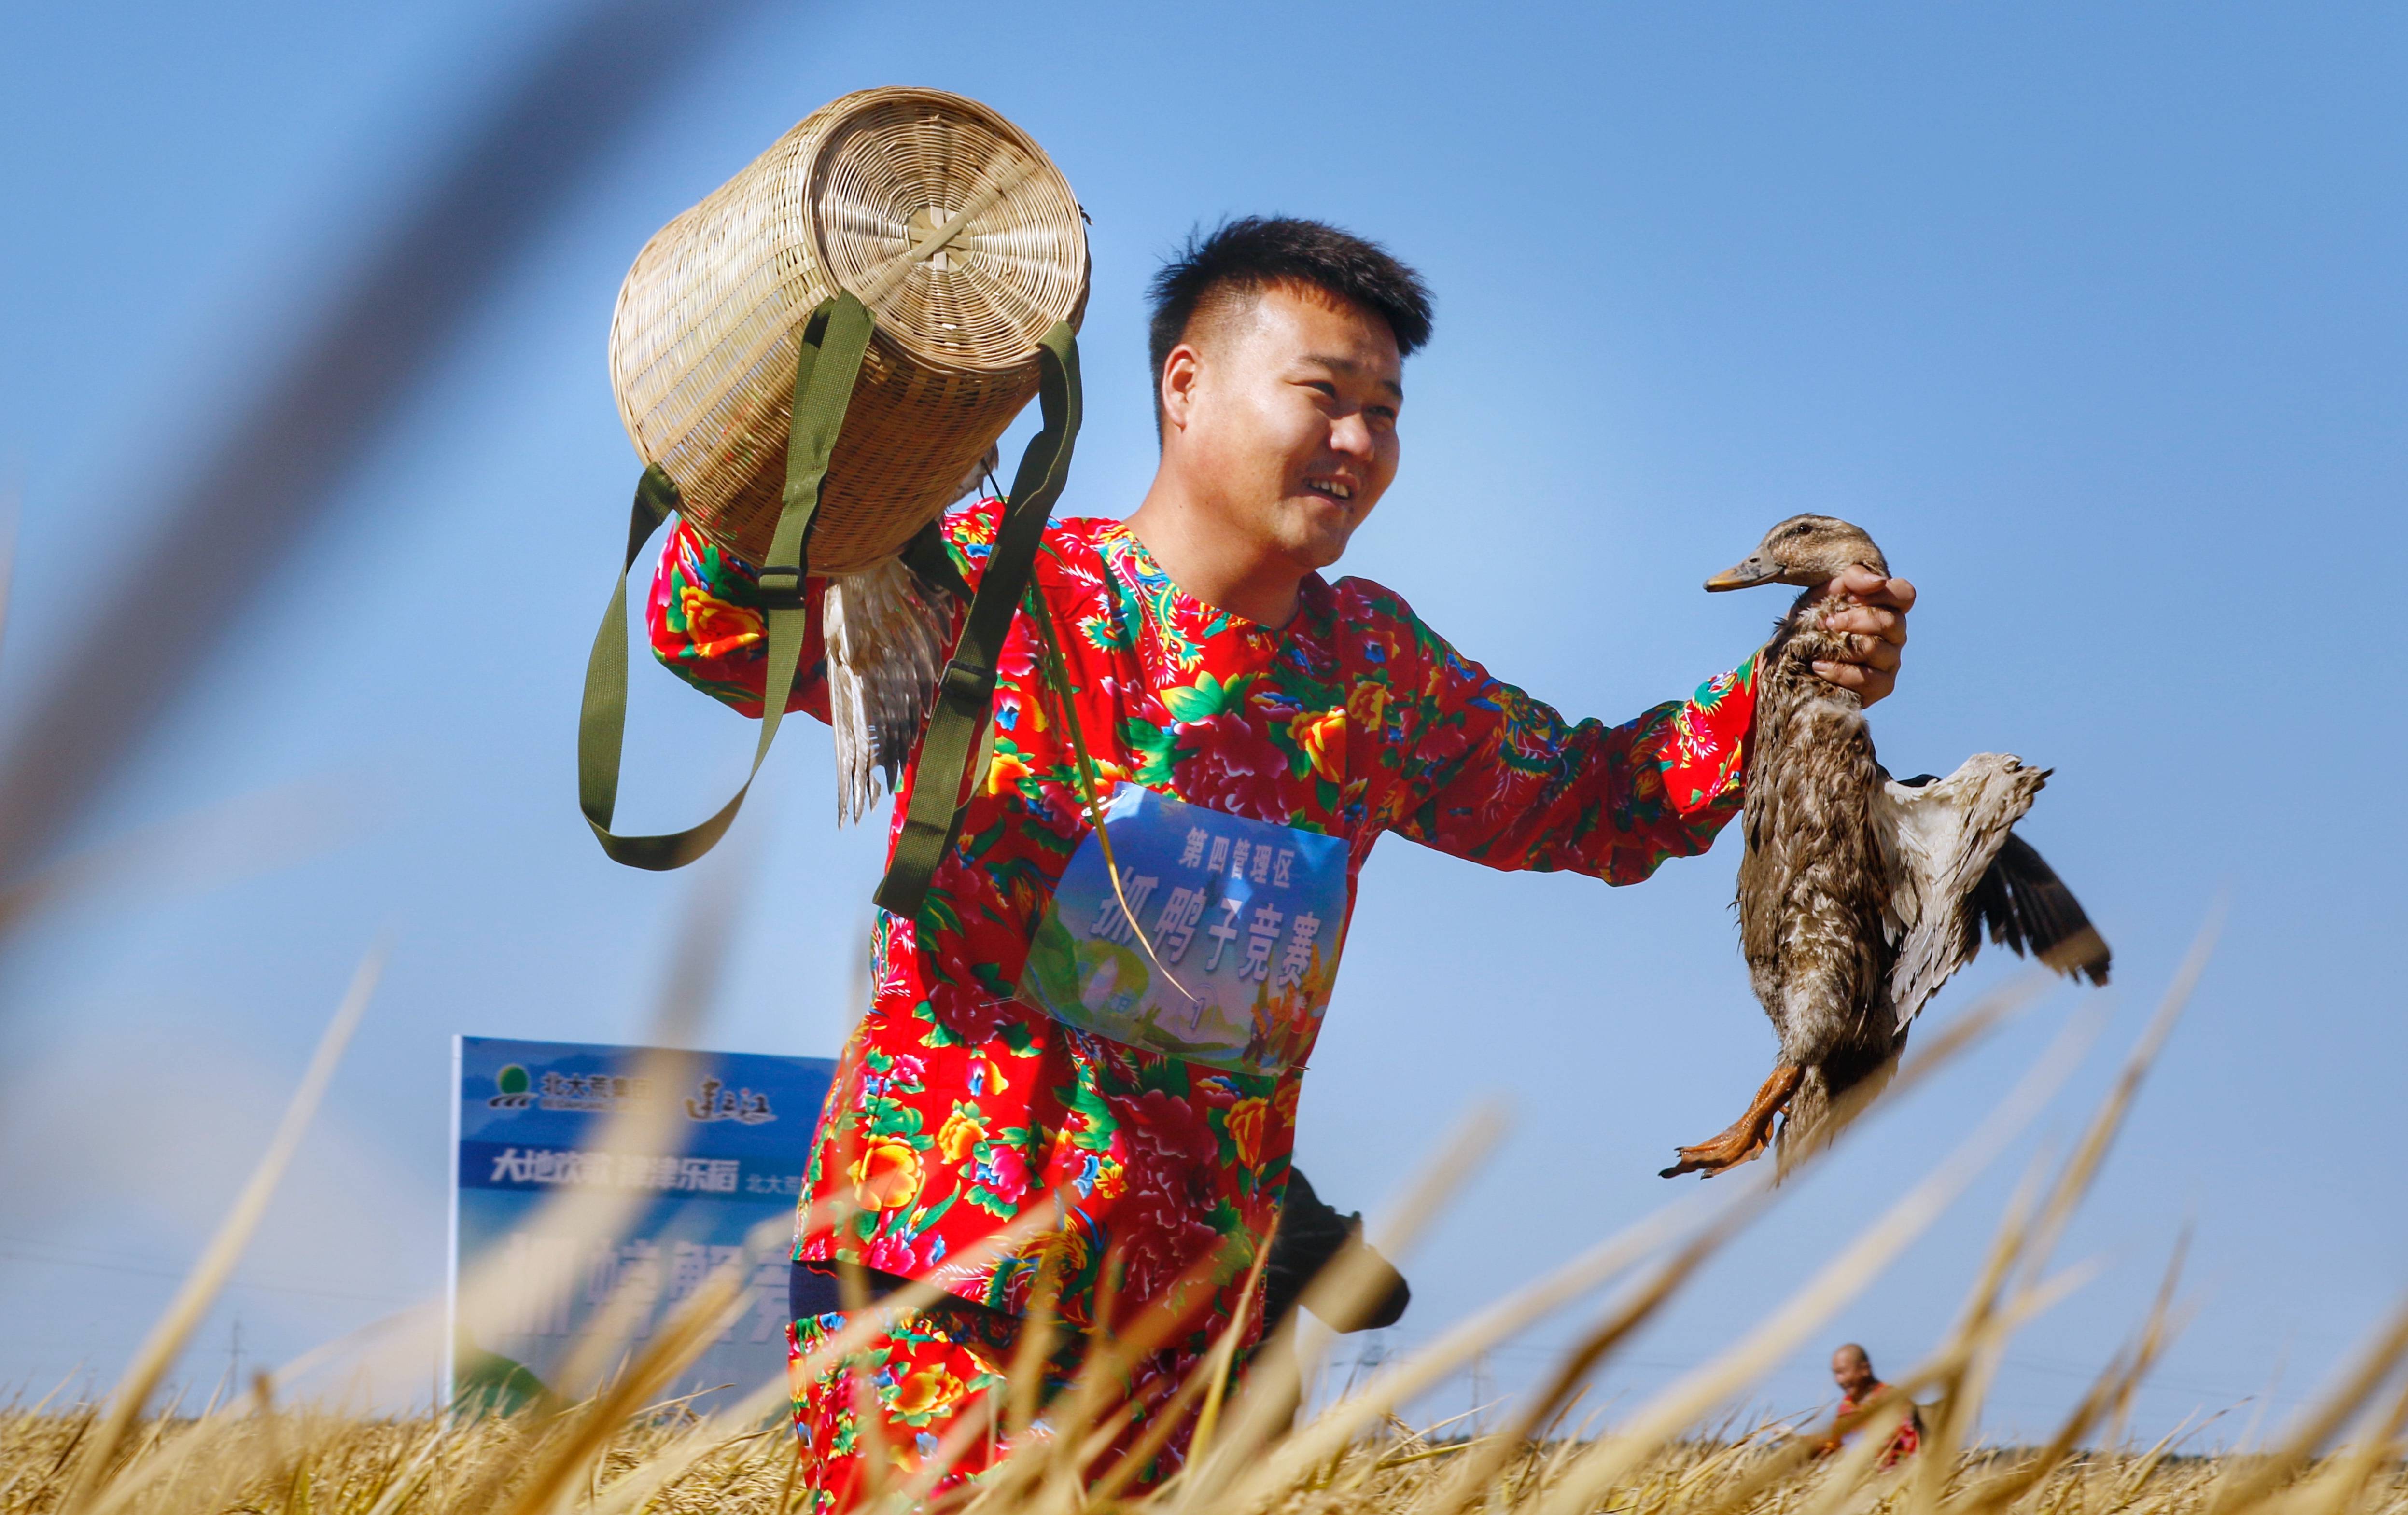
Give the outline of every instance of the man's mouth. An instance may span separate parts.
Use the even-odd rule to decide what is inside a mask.
[[[1306,489],[1340,502],[1351,502],[1354,493],[1354,486],[1341,480],[1332,479],[1307,479]]]

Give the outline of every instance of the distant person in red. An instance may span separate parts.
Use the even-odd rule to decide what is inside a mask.
[[[1834,1383],[1843,1392],[1839,1412],[1843,1416],[1858,1409],[1890,1388],[1877,1377],[1864,1347],[1851,1342],[1837,1348],[1830,1365]],[[1918,1451],[1923,1426],[1918,1412],[1910,1408],[1906,1420],[1900,1424],[1882,1457],[1881,1465],[1885,1468]],[[1824,1449],[1826,1453],[1837,1450],[1841,1439],[1835,1436]]]

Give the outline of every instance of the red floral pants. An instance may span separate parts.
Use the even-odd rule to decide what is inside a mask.
[[[968,1312],[939,1310],[899,1316],[885,1332],[824,1371],[804,1378],[804,1361],[845,1326],[841,1312],[805,1317],[790,1322],[788,1336],[793,1415],[812,1515],[842,1515],[884,1494],[911,1491],[921,1508],[963,1491],[1002,1461],[1009,1449],[1004,1433],[1011,1345],[996,1326]],[[1201,1361],[1195,1352],[1165,1351],[1151,1354],[1119,1385],[1105,1413],[1129,1415],[1129,1424],[1089,1469],[1090,1477],[1110,1476]],[[1178,1471],[1192,1427],[1182,1423],[1123,1490],[1140,1492]],[[1073,1340],[1046,1365],[1043,1399],[1053,1404],[1076,1377],[1084,1343]],[[1026,1435],[1048,1439],[1054,1433],[1041,1411]]]

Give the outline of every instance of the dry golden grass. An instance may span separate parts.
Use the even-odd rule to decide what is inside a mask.
[[[2362,1515],[2408,1510],[2401,1436],[2408,1413],[2408,1307],[2371,1333],[2358,1357],[2300,1421],[2248,1456],[2178,1458],[2170,1441],[2145,1451],[2084,1451],[2120,1442],[2133,1395],[2178,1327],[2179,1245],[2156,1306],[2043,1445],[1999,1450],[1979,1443],[1981,1405],[2008,1339],[2088,1274],[2052,1261],[2069,1219],[2090,1186],[2206,958],[2201,941],[2071,1151],[2052,1170],[2036,1169],[2011,1205],[1955,1326],[1934,1353],[1847,1422],[1762,1425],[1737,1436],[1719,1417],[1896,1259],[2028,1122],[2078,1063],[2099,1022],[2081,1021],[1964,1143],[1761,1322],[1646,1402],[1605,1424],[1575,1420],[1584,1386],[1692,1276],[1779,1195],[1769,1170],[1717,1181],[1455,1328],[1426,1352],[1389,1365],[1291,1429],[1288,1409],[1328,1336],[1287,1325],[1234,1391],[1224,1375],[1182,1392],[1197,1417],[1194,1451],[1178,1477],[1146,1494],[1112,1500],[1111,1395],[1079,1385],[1046,1410],[1051,1435],[1022,1436],[994,1472],[942,1503],[975,1515],[1069,1515],[1104,1503],[1144,1515]],[[251,1191],[109,1399],[63,1410],[43,1404],[0,1414],[0,1512],[269,1515],[637,1515],[637,1511],[791,1511],[808,1508],[792,1438],[781,1423],[782,1381],[771,1381],[709,1416],[662,1395],[742,1301],[733,1270],[687,1300],[634,1358],[595,1378],[583,1401],[502,1417],[371,1418],[280,1403],[266,1374],[240,1400],[194,1416],[148,1412],[159,1381],[246,1239],[287,1143],[281,1136]],[[1599,1314],[1489,1436],[1449,1440],[1410,1429],[1399,1413],[1482,1351],[1605,1288]],[[1383,1241],[1398,1246],[1437,1216],[1489,1143],[1493,1122],[1474,1120],[1405,1203]],[[1890,1086],[1905,1088],[1975,1043],[2028,985],[1958,1016]],[[364,972],[285,1123],[297,1132],[367,991]],[[1925,1452],[1891,1469],[1879,1463],[1910,1397],[1925,1405]],[[938,1465],[893,1473],[875,1503],[897,1512],[922,1503]],[[1305,1301],[1316,1316],[1342,1316],[1369,1279],[1326,1276]],[[1100,1350],[1100,1382],[1114,1381],[1112,1349],[1140,1350],[1154,1323],[1140,1316]],[[831,1362],[878,1325],[867,1312],[824,1350]],[[1836,1432],[1855,1434],[1845,1451],[1818,1456]]]
[[[273,1515],[398,1515],[512,1508],[547,1441],[547,1428],[530,1417],[447,1425],[434,1417],[380,1421],[290,1409],[209,1426],[191,1419],[148,1427],[126,1473],[175,1457],[182,1470],[116,1508]],[[1791,1466],[1786,1427],[1770,1426],[1735,1441],[1682,1441],[1656,1451],[1592,1508],[1662,1515],[1899,1515],[1918,1508],[1917,1464],[1870,1473],[1830,1459]],[[2266,1459],[2170,1456],[2162,1448],[2049,1459],[2036,1449],[1961,1453],[1938,1489],[1942,1509],[2003,1508],[2046,1515],[2204,1515]],[[1502,1460],[1484,1489],[1491,1510],[1536,1509],[1559,1489],[1582,1442],[1430,1441],[1398,1425],[1387,1425],[1253,1508],[1290,1515],[1399,1515],[1445,1508],[1455,1472],[1475,1454]],[[675,1515],[782,1515],[805,1509],[790,1435],[780,1425],[718,1439],[689,1463],[681,1442],[695,1427],[692,1417],[656,1412],[618,1425],[579,1476],[557,1492],[559,1509],[616,1508],[630,1479],[666,1456],[685,1463],[685,1472],[638,1508]],[[2288,1473],[2261,1498],[2226,1507],[2306,1515],[2382,1515],[2408,1508],[2408,1479],[2394,1455],[2360,1468],[2347,1451]],[[54,1511],[64,1470],[95,1422],[91,1412],[0,1415],[0,1510]],[[2004,1480],[2021,1487],[2012,1504],[1988,1506],[1982,1492]],[[1177,1504],[1175,1488],[1143,1504]]]

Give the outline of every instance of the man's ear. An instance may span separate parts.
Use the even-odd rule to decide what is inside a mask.
[[[1183,430],[1192,417],[1197,387],[1200,378],[1201,364],[1200,355],[1193,346],[1182,341],[1167,355],[1159,379],[1159,395],[1166,428]]]

